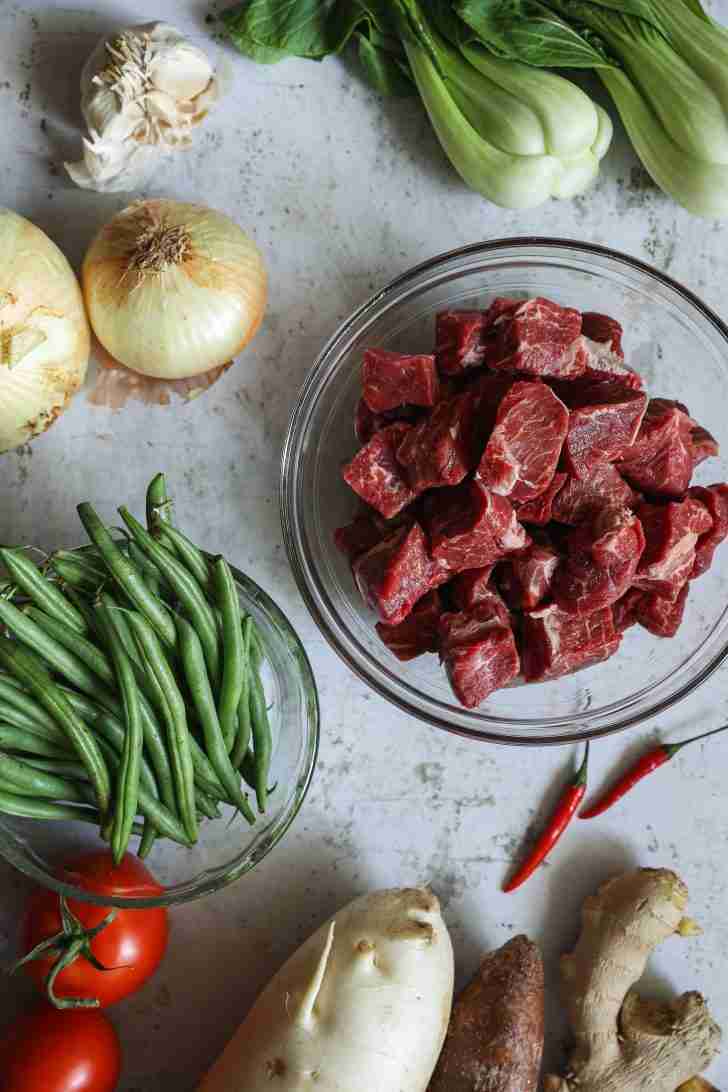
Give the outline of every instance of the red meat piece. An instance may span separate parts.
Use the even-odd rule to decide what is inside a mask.
[[[393,517],[414,500],[417,494],[407,480],[396,456],[397,450],[405,438],[417,430],[404,423],[396,423],[379,430],[342,471],[344,480],[364,501],[387,518]]]
[[[513,376],[503,373],[494,373],[486,372],[479,375],[469,387],[476,400],[477,426],[477,442],[481,451],[492,432],[496,422],[500,405],[503,399],[513,386],[515,381]]]
[[[359,513],[351,523],[336,530],[334,534],[334,542],[338,549],[352,562],[378,544],[384,536],[380,525],[367,513]]]
[[[587,479],[564,475],[565,483],[554,498],[552,509],[552,518],[559,522],[575,526],[591,520],[602,510],[607,507],[629,507],[635,502],[635,494],[628,484],[621,476],[614,465],[610,463],[602,463],[593,468]],[[519,512],[520,519],[524,518],[522,512]]]
[[[569,424],[568,410],[550,388],[543,383],[526,381],[514,383],[502,399],[497,412],[496,423],[479,464],[476,477],[489,489],[516,502],[528,501],[538,496],[548,488],[553,479]]]
[[[637,623],[637,609],[641,601],[648,594],[636,588],[631,588],[616,601],[612,608],[614,624],[617,632],[622,633]]]
[[[447,311],[436,314],[436,353],[437,365],[442,375],[458,375],[470,368],[483,364],[485,357],[485,313],[481,311]]]
[[[565,612],[554,602],[523,614],[522,641],[522,666],[526,681],[542,681],[559,677],[607,659],[616,652],[621,641],[621,634],[615,630],[611,607],[606,607],[581,616]]]
[[[525,610],[534,608],[548,596],[558,567],[561,560],[560,556],[551,546],[533,543],[529,548],[513,556],[499,568],[499,585],[506,601],[511,608]]]
[[[439,621],[442,611],[442,605],[439,592],[435,590],[430,592],[417,602],[408,617],[398,625],[392,626],[377,623],[376,630],[382,641],[399,660],[405,662],[429,652],[437,652],[439,647]]]
[[[693,464],[693,469],[708,458],[718,456],[720,452],[720,448],[718,443],[709,431],[699,425],[695,425],[691,431],[691,444]]]
[[[476,481],[469,481],[451,490],[428,497],[425,506],[425,520],[430,538],[432,557],[451,572],[487,566],[510,551],[524,547],[529,541],[525,531],[518,522],[511,504],[507,499],[493,494]]]
[[[685,583],[675,599],[666,598],[652,593],[644,593],[637,602],[635,609],[636,621],[656,637],[671,638],[676,635],[683,619],[685,607],[689,591],[689,584]]]
[[[406,405],[400,406],[395,410],[375,414],[369,408],[363,398],[358,401],[355,417],[354,430],[357,438],[362,445],[368,443],[375,433],[393,423],[402,422],[413,424],[418,422],[422,417],[424,411],[416,406]]]
[[[569,425],[564,447],[564,461],[569,472],[576,477],[588,479],[596,465],[616,460],[635,441],[647,406],[646,394],[630,389],[617,381],[599,381],[584,379],[569,383],[561,382],[556,385],[559,394],[569,408]]]
[[[438,402],[430,416],[405,433],[397,451],[397,459],[406,470],[411,489],[417,494],[429,488],[458,484],[477,463],[478,453],[474,444],[476,398],[472,392],[466,392],[452,398]]]
[[[437,402],[439,394],[439,380],[436,369],[434,355],[408,355],[377,349],[370,349],[365,352],[362,368],[362,387],[364,401],[374,413],[379,413],[405,405],[431,407]]]
[[[598,343],[606,343],[612,352],[622,359],[624,359],[621,341],[623,334],[623,329],[620,323],[610,316],[594,312],[583,312],[582,317],[582,333],[591,340]]]
[[[483,567],[462,571],[452,581],[450,588],[453,602],[460,611],[467,611],[481,603],[491,603],[494,607],[501,606],[503,613],[504,622],[508,621],[509,615],[505,604],[492,582],[492,576],[495,565],[491,564]]]
[[[675,598],[693,572],[698,539],[712,530],[713,520],[707,508],[696,498],[691,496],[680,502],[669,502],[663,505],[644,504],[638,509],[646,539],[646,546],[638,567],[634,583],[637,588],[665,597]]]
[[[553,585],[553,596],[560,608],[568,613],[586,615],[616,602],[632,584],[645,544],[645,540],[640,521],[632,511],[625,509],[604,509],[593,521],[591,525],[584,525],[571,532],[568,542],[569,555],[566,563],[557,571]]]
[[[419,524],[415,523],[410,528],[402,527],[354,561],[353,572],[358,587],[365,602],[377,612],[381,621],[388,625],[396,626],[406,618],[414,606],[432,587],[432,563],[428,553],[425,535]]]
[[[620,471],[634,487],[646,493],[680,498],[688,489],[693,470],[692,432],[694,424],[686,408],[680,403],[666,399],[655,398],[650,400],[635,442],[624,451],[618,465]]]
[[[563,473],[556,473],[547,489],[537,497],[529,501],[515,505],[517,516],[520,522],[544,526],[554,518],[552,512],[555,499],[567,480],[567,475]]]
[[[728,535],[728,484],[720,483],[705,487],[697,486],[690,489],[689,495],[702,503],[712,518],[713,522],[711,529],[700,536],[695,549],[695,560],[691,575],[691,580],[705,573],[711,566],[715,550]]]
[[[572,344],[567,351],[562,362],[562,366],[567,374],[566,380],[554,380],[556,384],[570,380],[573,372],[579,378],[587,380],[602,380],[617,381],[622,385],[634,390],[642,390],[644,385],[641,377],[624,363],[623,356],[612,351],[609,345],[596,342],[582,333]]]
[[[497,329],[493,346],[488,352],[488,365],[494,369],[520,372],[535,376],[548,376],[573,377],[583,372],[584,363],[576,354],[569,354],[569,348],[581,332],[581,316],[579,312],[542,298],[534,298],[518,305],[513,313],[505,318]]]
[[[461,704],[467,708],[476,708],[495,691],[504,686],[519,674],[520,660],[511,628],[500,621],[496,607],[488,603],[483,603],[466,612],[443,614],[440,620],[440,655],[454,692]]]

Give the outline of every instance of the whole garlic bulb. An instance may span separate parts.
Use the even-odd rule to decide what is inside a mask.
[[[80,187],[105,192],[117,192],[135,189],[146,182],[161,151],[190,146],[192,139],[191,130],[202,121],[218,96],[218,85],[211,63],[203,51],[192,44],[174,27],[163,23],[148,23],[120,30],[101,40],[87,61],[81,76],[81,108],[89,133],[84,139],[83,161],[64,165],[72,180]]]

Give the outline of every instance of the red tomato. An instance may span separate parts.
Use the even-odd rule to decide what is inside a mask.
[[[42,1003],[17,1021],[0,1041],[0,1092],[114,1092],[119,1080],[121,1065],[121,1055],[118,1037],[108,1018],[96,1010],[78,1010],[60,1011]]]
[[[82,955],[61,971],[56,979],[54,991],[59,998],[96,998],[103,1009],[138,991],[158,967],[164,955],[168,939],[168,920],[166,908],[135,910],[116,909],[116,918],[89,942],[92,954],[108,971],[99,971]],[[128,854],[116,868],[107,850],[82,855],[64,862],[63,873],[77,886],[100,895],[157,895],[162,890],[141,861]],[[58,895],[48,890],[38,890],[30,899],[24,922],[24,952],[28,952],[41,942],[63,931]],[[68,906],[86,930],[100,924],[112,909],[70,900]],[[58,957],[57,952],[24,965],[27,972],[43,992],[46,975]]]

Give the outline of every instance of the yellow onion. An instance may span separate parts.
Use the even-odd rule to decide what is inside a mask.
[[[250,238],[229,217],[200,205],[164,200],[137,202],[118,214],[97,234],[84,259],[82,275],[83,290],[92,327],[101,344],[117,361],[136,372],[162,379],[180,379],[202,373],[231,361],[252,339],[262,320],[267,298],[266,273],[260,253]]]
[[[46,234],[26,219],[10,210],[0,208],[0,453],[19,446],[46,430],[65,409],[74,393],[82,386],[87,369],[90,349],[90,334],[78,282],[66,258]]]

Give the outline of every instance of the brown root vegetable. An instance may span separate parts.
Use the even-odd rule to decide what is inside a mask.
[[[695,936],[695,923],[683,916],[689,892],[676,873],[665,869],[640,869],[611,879],[583,904],[581,933],[575,950],[562,958],[563,990],[575,1042],[566,1077],[548,1076],[544,1088],[548,1092],[673,1092],[683,1083],[691,1090],[707,1087],[690,1081],[718,1055],[722,1032],[712,1018],[702,995],[691,991],[668,1003],[644,1000],[632,988],[641,977],[654,948],[672,936]]]
[[[542,960],[538,948],[522,934],[483,958],[479,971],[458,997],[454,1006],[445,1043],[427,1092],[536,1092],[544,1044],[544,977]]]

